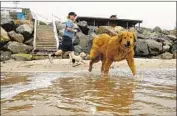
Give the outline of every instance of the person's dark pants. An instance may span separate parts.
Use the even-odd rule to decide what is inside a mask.
[[[63,52],[72,51],[74,51],[74,47],[72,42],[72,38],[71,38],[67,36],[63,36],[62,38],[61,47],[60,47]]]

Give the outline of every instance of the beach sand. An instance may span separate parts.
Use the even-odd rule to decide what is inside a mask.
[[[23,61],[18,61],[10,60],[3,63],[2,61],[1,64],[1,72],[57,72],[62,71],[67,72],[71,71],[84,70],[88,70],[89,64],[89,60],[84,60],[85,64],[77,65],[79,66],[74,67],[69,63],[69,59],[53,59],[53,63],[51,64],[48,59],[46,59],[44,60]],[[135,58],[136,65],[137,69],[144,69],[149,68],[153,69],[166,68],[176,68],[176,59],[167,60],[159,59],[151,59]],[[126,60],[125,60],[118,62],[114,62],[111,67],[111,69],[120,68],[128,68],[128,64],[127,64]],[[94,64],[93,69],[100,69],[101,65],[101,62]]]

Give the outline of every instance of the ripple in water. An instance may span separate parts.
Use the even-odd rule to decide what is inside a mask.
[[[70,114],[79,115],[142,115],[163,115],[176,116],[176,69],[138,70],[138,77],[134,78],[131,77],[131,74],[129,69],[119,70],[112,70],[110,78],[100,76],[99,71],[94,71],[91,76],[87,71],[64,72],[56,72],[44,73],[40,72],[36,73],[22,73],[17,75],[26,75],[25,79],[20,80],[15,82],[11,84],[7,83],[8,74],[3,74],[4,78],[0,80],[5,83],[1,88],[1,96],[2,114],[7,115],[12,115],[16,114],[23,115],[59,115],[57,114],[66,115],[72,115]]]

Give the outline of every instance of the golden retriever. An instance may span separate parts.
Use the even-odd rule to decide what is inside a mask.
[[[136,68],[134,60],[134,48],[136,40],[136,36],[134,32],[129,32],[125,31],[117,35],[112,37],[106,34],[103,34],[95,38],[93,42],[93,45],[90,52],[90,56],[89,71],[90,72],[92,71],[92,67],[93,63],[95,63],[101,60],[102,61],[101,72],[105,74],[103,75],[108,75],[109,69],[113,61],[120,61],[126,59],[129,66],[134,76],[135,74],[136,76]]]

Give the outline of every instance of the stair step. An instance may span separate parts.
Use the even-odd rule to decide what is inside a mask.
[[[58,42],[54,41],[36,41],[36,44],[56,44]]]
[[[41,51],[57,51],[57,48],[36,48],[36,50]]]
[[[53,28],[53,25],[37,25],[37,28]]]
[[[46,48],[51,47],[55,47],[56,49],[57,45],[56,44],[54,45],[55,44],[51,45],[42,45],[36,44],[36,47],[45,47],[43,48],[48,47]]]
[[[54,35],[53,31],[52,33],[48,32],[47,32],[36,32],[36,35]]]
[[[37,28],[36,32],[47,31],[45,32],[49,31],[53,32],[53,29],[44,29],[38,28],[40,29]]]
[[[46,40],[55,40],[55,37],[52,35],[53,36],[49,35],[47,35],[43,36],[45,35],[41,36],[37,35],[36,39],[41,40],[45,39]]]

